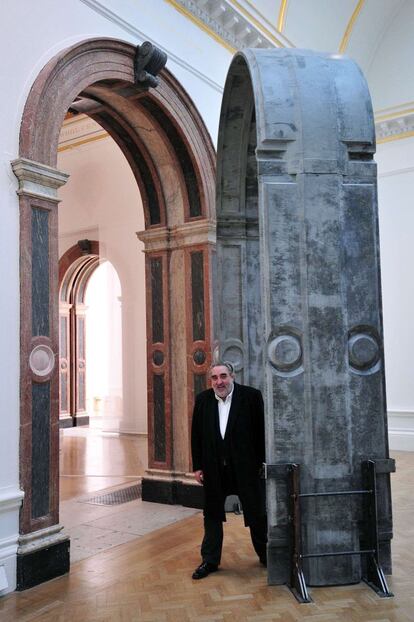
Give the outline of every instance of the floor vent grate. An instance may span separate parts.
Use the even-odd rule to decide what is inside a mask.
[[[103,494],[98,495],[81,501],[81,503],[110,506],[117,505],[141,498],[141,483],[135,485]]]

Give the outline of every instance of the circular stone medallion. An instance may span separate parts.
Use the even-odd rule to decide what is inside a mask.
[[[296,335],[288,334],[281,334],[270,341],[268,345],[268,355],[270,363],[279,371],[284,372],[289,372],[294,370],[300,366],[302,359],[302,348],[300,340]]]
[[[160,350],[155,350],[153,353],[153,361],[155,365],[159,366],[163,364],[164,360],[164,353]]]
[[[360,371],[364,371],[374,367],[379,360],[380,356],[380,349],[377,340],[371,335],[364,333],[357,333],[350,337],[348,345],[349,357],[349,361],[351,366]]]
[[[225,348],[222,355],[222,360],[230,362],[233,366],[235,372],[239,372],[243,367],[243,352],[241,348],[237,345],[232,344]]]
[[[49,375],[52,371],[54,367],[55,363],[55,358],[54,354],[52,350],[49,346],[45,345],[39,345],[35,346],[30,354],[29,361],[29,366],[33,374],[34,374],[40,377],[45,377]]]
[[[193,360],[195,364],[199,365],[203,365],[206,360],[206,355],[204,351],[200,349],[197,349],[193,354]]]

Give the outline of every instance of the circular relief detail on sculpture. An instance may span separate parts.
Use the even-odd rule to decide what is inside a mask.
[[[153,353],[153,361],[155,365],[160,366],[163,364],[164,360],[164,354],[163,352],[159,350],[155,350]]]
[[[300,340],[298,336],[290,334],[281,334],[271,340],[268,345],[268,355],[270,363],[279,371],[284,372],[289,372],[295,370],[301,365],[302,359],[302,348]]]
[[[52,350],[49,346],[45,345],[39,345],[35,346],[30,354],[29,361],[29,366],[32,372],[36,375],[40,377],[45,377],[49,375],[52,371],[54,367],[55,363],[55,358],[54,354]]]
[[[243,367],[243,352],[241,348],[235,345],[230,345],[223,351],[221,359],[224,361],[229,361],[233,366],[235,372],[240,371]]]
[[[68,370],[67,369],[68,366],[66,361],[63,361],[60,363],[60,367],[62,371]]]
[[[363,333],[355,333],[349,339],[348,347],[349,355],[349,361],[351,366],[360,371],[365,371],[370,369],[376,365],[380,358],[380,349],[379,344],[376,338],[373,334]]]
[[[193,354],[193,360],[196,365],[202,365],[205,363],[206,359],[206,355],[204,351],[200,349],[197,349]]]
[[[83,370],[85,367],[85,363],[82,361],[81,360],[78,364],[78,368],[81,370]]]

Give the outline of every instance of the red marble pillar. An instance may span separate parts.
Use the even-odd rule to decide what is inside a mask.
[[[19,181],[21,253],[20,257],[21,299],[21,363],[20,372],[21,394],[20,461],[20,479],[24,497],[20,518],[20,534],[17,561],[17,589],[25,589],[69,570],[69,539],[60,533],[59,518],[59,386],[58,361],[59,342],[58,325],[58,285],[57,208],[58,204],[57,189],[66,182],[68,176],[51,167],[24,159],[12,161],[13,170]]]
[[[199,487],[194,485],[190,451],[190,425],[195,394],[207,386],[207,372],[211,359],[211,316],[210,293],[212,249],[214,244],[214,226],[205,219],[194,222],[188,222],[173,231],[165,227],[139,233],[139,238],[145,243],[146,253],[148,396],[148,431],[149,467],[143,482],[143,500],[198,506],[201,502]]]

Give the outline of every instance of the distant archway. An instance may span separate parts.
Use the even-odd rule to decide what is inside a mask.
[[[87,424],[89,420],[86,405],[86,385],[85,381],[86,363],[85,293],[90,278],[102,260],[99,256],[99,243],[95,241],[83,240],[66,251],[59,261],[59,389],[59,418],[61,427],[69,427]]]

